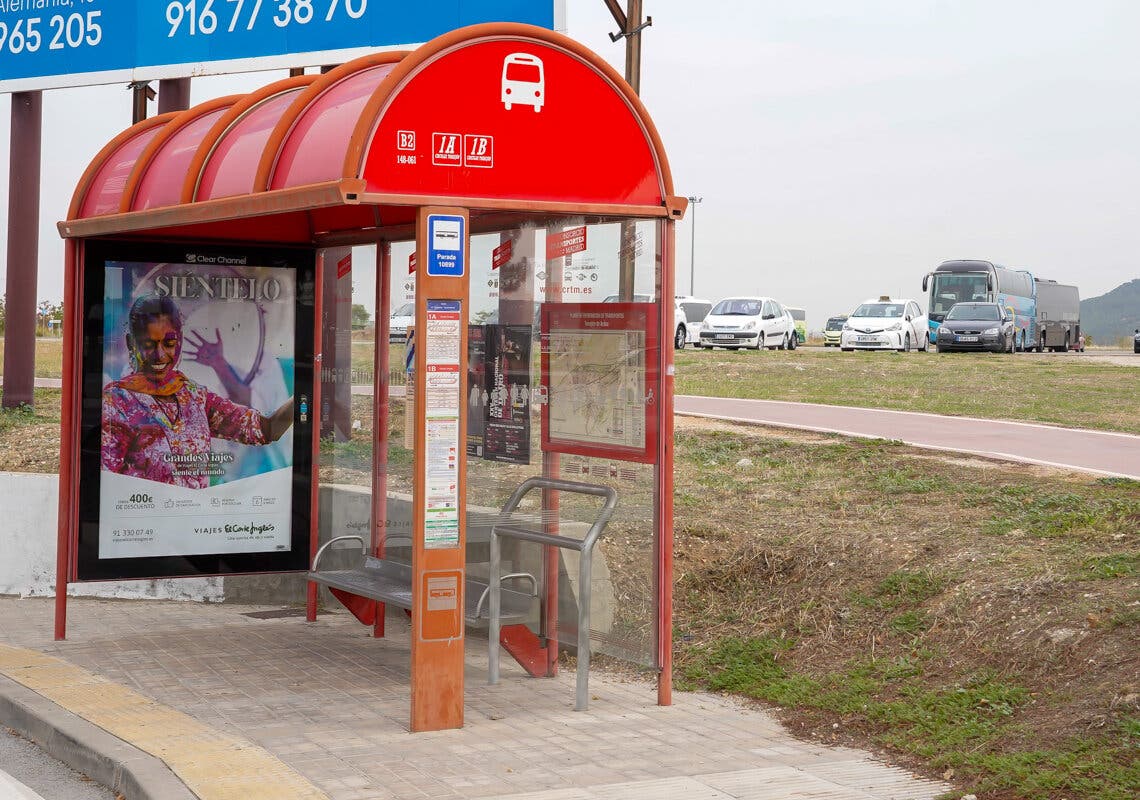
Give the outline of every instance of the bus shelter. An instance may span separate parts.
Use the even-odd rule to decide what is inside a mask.
[[[671,699],[672,321],[674,222],[684,214],[658,134],[634,91],[602,59],[563,35],[530,26],[492,23],[455,31],[411,51],[366,56],[318,76],[295,77],[139,123],[109,141],[82,176],[61,233],[67,241],[56,637],[65,637],[67,585],[85,581],[298,572],[306,581],[309,618],[315,620],[320,582],[381,637],[387,604],[409,613],[412,731],[462,726],[464,637],[468,628],[487,625],[492,680],[501,646],[535,677],[555,674],[560,643],[620,657],[658,671],[658,703]],[[404,593],[376,593],[326,578],[361,571],[404,585]],[[409,303],[413,325],[391,329],[389,310]]]

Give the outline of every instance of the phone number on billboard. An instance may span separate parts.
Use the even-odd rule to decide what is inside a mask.
[[[166,5],[165,18],[170,27],[167,38],[172,38],[184,31],[191,35],[210,35],[221,28],[230,33],[240,29],[251,31],[263,20],[271,19],[276,28],[286,28],[292,25],[307,25],[314,21],[332,22],[343,15],[352,20],[360,19],[366,13],[368,0],[216,0],[172,0]]]
[[[76,49],[85,46],[96,46],[102,41],[103,31],[99,21],[102,12],[97,10],[84,13],[58,14],[48,18],[32,17],[17,20],[10,28],[6,22],[0,21],[0,51],[7,49],[11,54],[34,53],[46,46],[48,50]]]

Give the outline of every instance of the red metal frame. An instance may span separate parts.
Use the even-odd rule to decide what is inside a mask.
[[[371,546],[373,553],[381,559],[385,554],[387,525],[387,485],[390,385],[390,318],[389,314],[391,286],[391,244],[385,240],[377,243],[376,290],[376,311],[374,366],[372,511]],[[385,634],[385,604],[376,602],[373,636],[381,639]]]
[[[660,375],[661,399],[657,410],[660,422],[656,453],[655,490],[655,583],[657,606],[657,629],[658,705],[672,705],[673,550],[674,458],[674,410],[675,372],[673,347],[668,345],[660,348]],[[675,226],[668,223],[659,239],[661,243],[660,280],[658,295],[663,301],[674,296],[675,274],[673,267],[675,248]],[[673,334],[671,314],[661,314],[659,321],[659,342],[670,342]]]
[[[313,428],[310,498],[310,565],[313,560],[319,547],[319,483],[320,452],[321,371],[323,364],[323,279],[324,259],[318,254],[314,264],[314,293],[313,396],[310,412],[316,421]],[[319,588],[317,584],[310,581],[307,585],[306,617],[309,622],[314,622],[317,616],[318,594]]]
[[[82,308],[77,298],[82,296],[82,278],[80,267],[84,245],[81,240],[66,243],[64,287],[64,307],[67,313],[63,333],[62,372],[64,380],[61,396],[61,442],[58,502],[56,574],[54,624],[54,640],[66,639],[67,585],[75,575],[74,558],[74,522],[78,518],[77,499],[78,478],[77,471],[78,459],[76,449],[79,428],[77,416],[79,407],[77,400],[80,384],[78,376],[79,355],[78,350],[82,335]]]

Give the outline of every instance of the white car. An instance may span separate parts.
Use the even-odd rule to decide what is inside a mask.
[[[789,336],[795,336],[790,314],[786,313],[783,305],[770,297],[731,297],[723,299],[714,306],[705,319],[699,334],[701,347],[722,347],[730,349],[745,347],[759,350],[764,347],[771,349],[785,349],[789,344]]]
[[[844,322],[840,338],[840,346],[843,351],[862,349],[909,351],[914,347],[924,351],[928,348],[927,330],[928,326],[927,318],[915,300],[882,296],[866,301],[857,307],[850,317]]]
[[[414,302],[408,302],[395,309],[390,316],[389,325],[389,342],[405,343],[407,338],[407,328],[415,324],[415,306]]]
[[[704,321],[712,307],[712,303],[703,299],[687,296],[675,296],[674,311],[675,332],[674,343],[674,349],[683,349],[688,343],[700,348],[700,331]]]

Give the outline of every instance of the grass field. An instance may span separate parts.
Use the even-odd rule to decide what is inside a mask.
[[[1064,426],[1112,430],[1140,434],[1140,368],[1078,357],[1048,355],[845,353],[819,348],[801,348],[795,351],[681,351],[676,354],[676,393],[820,403],[1052,423]],[[58,378],[61,373],[60,339],[38,339],[36,376]],[[373,352],[371,342],[355,340],[350,353],[354,382],[371,382]],[[401,369],[405,350],[399,344],[391,346],[391,363]]]

